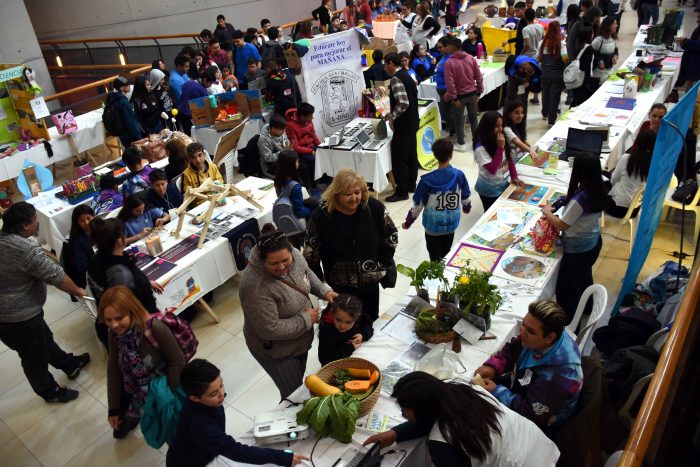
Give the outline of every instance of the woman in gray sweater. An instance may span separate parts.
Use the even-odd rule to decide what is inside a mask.
[[[313,340],[313,325],[319,321],[319,309],[313,306],[308,294],[311,293],[328,301],[338,296],[328,285],[324,284],[308,266],[301,253],[294,249],[284,233],[275,229],[272,224],[266,224],[257,245],[251,251],[248,266],[243,272],[239,290],[239,294],[244,314],[244,336],[250,352],[272,379],[279,390],[283,400],[302,384],[308,353]]]

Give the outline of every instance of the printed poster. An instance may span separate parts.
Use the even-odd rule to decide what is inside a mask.
[[[417,134],[417,152],[419,165],[426,170],[432,170],[437,167],[438,163],[433,154],[432,149],[432,145],[439,136],[440,132],[439,126],[440,120],[436,101],[428,101],[429,103],[425,111],[421,108],[419,111],[421,115],[420,119],[419,128]]]
[[[313,121],[316,133],[321,140],[337,131],[344,125],[356,118],[361,105],[362,92],[364,88],[364,80],[361,63],[362,51],[357,33],[353,30],[312,39],[309,43],[309,52],[302,57],[302,67],[308,102],[316,108]]]
[[[157,306],[159,310],[175,312],[176,310],[192,303],[202,292],[201,282],[195,267],[191,266],[180,272],[175,275],[162,285],[164,290],[162,294],[156,294]]]

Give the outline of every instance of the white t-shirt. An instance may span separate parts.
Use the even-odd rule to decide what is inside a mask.
[[[523,39],[524,40],[528,39],[530,46],[527,51],[522,52],[524,53],[522,54],[532,58],[537,58],[538,49],[537,48],[541,40],[543,39],[545,31],[543,26],[537,23],[533,23],[524,27],[522,31]]]
[[[587,251],[594,247],[600,234],[599,220],[602,212],[586,213],[583,207],[575,197],[564,207],[560,219],[570,227],[563,234],[564,251],[570,253],[577,253]]]
[[[489,392],[477,385],[471,385],[472,388],[482,394],[485,399],[501,411],[496,416],[501,432],[499,436],[496,432],[491,432],[491,451],[484,460],[470,459],[472,467],[553,467],[560,456],[560,452],[554,442],[549,439],[535,423],[512,410],[501,403]],[[439,424],[435,423],[432,428],[429,435],[429,440],[447,443],[439,428]]]
[[[624,207],[629,207],[632,198],[638,190],[645,187],[647,181],[642,181],[638,175],[630,177],[627,171],[627,166],[630,155],[625,153],[617,163],[611,177],[611,183],[614,185],[609,193],[617,206]]]
[[[505,156],[501,165],[498,169],[495,174],[490,173],[484,166],[492,161],[492,157],[483,146],[479,146],[473,151],[478,165],[478,178],[475,187],[475,191],[483,196],[494,197],[500,196],[503,191],[507,187],[510,174],[508,170],[508,163]]]

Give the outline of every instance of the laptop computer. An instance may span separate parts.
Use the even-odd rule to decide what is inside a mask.
[[[602,148],[604,135],[600,132],[592,132],[581,129],[573,128],[569,128],[568,131],[565,151],[560,154],[560,159],[564,160],[568,160],[569,157],[574,157],[581,153],[586,152],[594,154],[596,157],[600,157]]]
[[[380,446],[378,442],[368,448],[349,448],[331,467],[379,467],[381,463]]]
[[[371,151],[375,151],[381,148],[385,143],[383,140],[378,141],[370,139],[370,135],[365,131],[361,131],[357,133],[355,138],[362,148],[363,149]]]
[[[592,131],[597,132],[603,134],[603,142],[601,150],[602,153],[610,153],[611,149],[609,145],[609,136],[610,128],[607,126],[594,126],[590,127],[586,127],[584,130],[588,132]]]

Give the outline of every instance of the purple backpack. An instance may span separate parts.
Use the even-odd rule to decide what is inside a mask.
[[[195,355],[198,345],[198,341],[193,332],[189,324],[185,321],[179,318],[171,312],[160,312],[151,314],[146,322],[146,328],[144,335],[155,348],[159,348],[158,344],[152,332],[152,323],[153,319],[158,319],[166,325],[171,331],[179,345],[187,361],[188,361]]]

